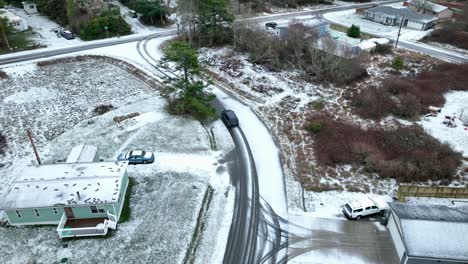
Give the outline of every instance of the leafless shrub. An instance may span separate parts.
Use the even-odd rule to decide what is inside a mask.
[[[324,48],[318,48],[318,44],[319,36],[317,31],[300,24],[294,24],[289,26],[286,34],[281,37],[262,31],[239,26],[235,28],[234,45],[236,50],[249,53],[250,60],[255,63],[260,64],[273,71],[286,70],[293,70],[301,72],[303,77],[306,81],[327,82],[338,84],[348,84],[367,76],[367,72],[359,59],[345,59],[336,55],[339,48],[336,42],[332,38],[320,37],[321,44],[320,46]]]
[[[321,124],[321,130],[310,134],[314,137],[314,152],[319,163],[328,166],[335,166],[339,164],[355,164],[364,166],[367,171],[374,172],[385,178],[394,178],[401,182],[412,182],[434,180],[451,179],[455,174],[457,168],[461,163],[461,154],[454,151],[446,144],[441,143],[429,135],[421,128],[417,126],[407,127],[400,127],[390,130],[386,130],[375,128],[364,130],[357,126],[334,120],[331,116],[324,114],[310,117],[309,123],[316,123]]]
[[[102,115],[110,111],[114,108],[112,104],[108,104],[110,105],[100,105],[94,108],[93,112],[97,115]]]

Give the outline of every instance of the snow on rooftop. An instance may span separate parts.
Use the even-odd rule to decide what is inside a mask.
[[[21,17],[20,17],[5,9],[0,9],[0,17],[6,18],[8,21],[13,22],[18,22],[22,20]]]
[[[410,220],[406,219],[401,221],[402,231],[408,255],[415,256],[464,260],[468,260],[467,240],[468,236],[468,222],[445,222],[426,220]]]
[[[77,163],[71,164],[57,164],[34,166],[28,166],[21,172],[11,186],[9,191],[0,207],[4,209],[47,207],[58,205],[80,205],[89,204],[112,203],[117,202],[120,194],[120,185],[128,164],[127,160],[118,162]]]

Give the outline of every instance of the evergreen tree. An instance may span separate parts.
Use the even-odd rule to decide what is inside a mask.
[[[347,36],[354,38],[360,38],[360,27],[353,24],[352,25],[348,30],[347,32]]]

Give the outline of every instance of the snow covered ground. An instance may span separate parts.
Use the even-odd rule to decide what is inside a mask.
[[[10,76],[0,81],[2,87],[0,116],[2,133],[8,135],[8,147],[6,156],[1,159],[4,167],[0,169],[0,195],[5,193],[6,187],[14,175],[34,157],[24,135],[26,128],[32,129],[42,160],[52,162],[65,158],[73,146],[83,143],[99,146],[98,157],[105,160],[113,160],[117,152],[140,148],[155,152],[156,160],[154,164],[142,166],[130,166],[128,170],[135,183],[131,200],[132,216],[129,222],[118,224],[118,230],[111,233],[108,238],[60,241],[53,226],[12,228],[0,227],[0,263],[54,263],[66,256],[72,262],[97,263],[181,263],[192,240],[203,199],[210,185],[214,190],[206,219],[202,217],[205,228],[199,240],[196,263],[221,263],[232,215],[234,193],[231,191],[227,169],[229,162],[225,157],[234,147],[229,135],[223,124],[218,121],[213,124],[218,150],[212,152],[205,130],[198,122],[184,118],[171,116],[164,112],[165,102],[156,90],[121,68],[98,60],[92,60],[44,66],[37,66],[31,63],[2,69]],[[95,116],[91,111],[99,104],[112,104],[116,109],[101,116]],[[137,112],[140,116],[124,121],[117,127],[112,117]]]
[[[374,22],[364,19],[359,15],[355,13],[356,9],[350,9],[348,10],[335,12],[325,13],[324,18],[337,24],[349,27],[353,24],[359,26],[363,32],[380,35],[385,37],[396,38],[398,33],[398,26],[388,26],[378,23]],[[402,28],[401,33],[400,39],[409,40],[418,40],[422,38],[431,32],[431,30],[425,31],[415,30],[407,28]],[[394,8],[401,5],[401,2],[400,5],[393,5]]]
[[[32,30],[35,33],[31,39],[32,40],[41,45],[48,47],[60,47],[73,45],[83,42],[77,37],[72,40],[68,40],[62,37],[57,37],[57,34],[51,31],[60,27],[61,26],[52,21],[47,17],[43,15],[37,14],[28,15],[23,9],[15,8],[9,10],[21,17],[28,25]]]
[[[450,144],[454,149],[463,153],[464,157],[468,157],[468,127],[463,126],[463,122],[459,119],[460,115],[464,115],[468,120],[468,92],[464,91],[451,91],[445,95],[446,103],[441,109],[441,113],[434,117],[430,117],[423,119],[420,123],[425,129],[430,134],[441,141]],[[455,122],[458,126],[452,128],[442,124],[446,116],[456,116]]]
[[[406,197],[406,202],[408,203],[421,204],[433,204],[437,205],[456,206],[468,206],[468,199],[463,199],[447,198],[443,198],[423,197]]]

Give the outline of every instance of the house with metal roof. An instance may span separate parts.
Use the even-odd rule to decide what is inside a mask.
[[[463,263],[468,263],[468,206],[462,207],[452,207],[441,205],[426,205],[399,203],[389,203],[391,211],[387,226],[389,230],[400,260],[400,264],[429,264],[436,263],[440,264]]]
[[[28,166],[19,174],[9,188],[6,195],[0,201],[0,210],[4,210],[11,226],[34,225],[58,225],[57,232],[61,238],[68,237],[107,235],[108,229],[115,229],[122,210],[128,184],[127,161],[117,162],[90,162],[64,163],[34,166]]]
[[[434,27],[437,17],[431,15],[425,14],[420,14],[407,8],[396,8],[388,6],[380,6],[376,7],[367,9],[364,13],[364,18],[371,21],[390,26],[399,26],[401,23],[403,27],[420,30],[427,30]]]

